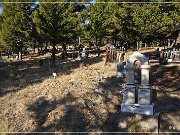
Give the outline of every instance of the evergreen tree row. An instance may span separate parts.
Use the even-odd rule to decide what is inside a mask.
[[[4,2],[15,2],[13,3],[3,3],[1,6],[3,7],[3,11],[0,17],[0,42],[1,48],[6,48],[20,53],[19,57],[22,59],[22,50],[28,47],[34,48],[39,47],[50,43],[52,47],[52,54],[53,66],[55,63],[55,53],[57,44],[63,45],[61,46],[66,52],[66,45],[69,44],[78,45],[78,39],[80,36],[83,42],[91,44],[93,40],[99,50],[103,43],[103,41],[110,41],[116,46],[116,42],[121,43],[127,43],[133,47],[137,44],[145,41],[148,45],[156,41],[177,37],[180,30],[180,3],[176,0],[169,0],[170,3],[162,3],[164,0],[143,0],[138,3],[140,1],[133,0],[129,0],[130,3],[125,3],[121,0],[98,0],[94,3],[90,3],[90,0],[63,0],[59,3],[52,0],[39,0],[39,4],[33,0],[24,0],[25,3],[20,3],[20,0],[8,0]]]

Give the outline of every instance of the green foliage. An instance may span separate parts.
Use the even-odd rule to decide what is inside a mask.
[[[114,8],[116,8],[116,10],[111,9],[113,13],[112,13],[110,18],[114,18],[113,19],[109,19],[112,25],[113,23],[115,27],[111,27],[112,33],[112,37],[116,40],[120,39],[124,42],[134,43],[136,41],[143,41],[147,42],[158,41],[158,40],[167,38],[171,34],[180,30],[179,26],[180,22],[180,7],[179,9],[180,4],[174,3],[165,4],[161,3],[161,4],[156,3],[142,4],[138,4],[118,3],[120,4],[115,4]],[[107,6],[110,5],[108,2]],[[112,17],[115,16],[115,18]]]
[[[30,15],[31,15],[31,4],[26,3],[4,3],[3,6],[3,10],[4,8],[2,15],[3,20],[1,25],[2,27],[0,35],[1,39],[1,43],[5,44],[6,46],[10,46],[18,49],[22,49],[22,48],[27,41],[28,43],[30,32],[31,34],[31,25],[32,23]]]
[[[53,42],[51,41],[54,40],[54,42],[59,43],[64,41],[69,42],[73,41],[77,36],[79,34],[80,28],[80,21],[81,17],[79,12],[85,7],[81,5],[83,4],[69,3],[40,3],[40,8],[34,12],[33,17],[33,22],[35,23],[37,32],[41,35],[43,35],[49,42]],[[49,0],[47,1],[50,2]]]
[[[96,45],[98,41],[100,45],[103,38],[108,38],[108,37],[113,31],[114,21],[113,23],[114,16],[112,15],[113,13],[113,6],[112,4],[102,3],[96,3],[91,5],[90,5],[89,9],[89,13],[87,19],[88,21],[89,19],[89,23],[85,25],[86,30],[85,34],[91,38],[92,39],[96,40]],[[96,2],[101,2],[100,0]]]
[[[9,46],[17,48],[22,48],[26,44],[33,41],[39,43],[39,45],[45,43],[50,42],[55,50],[56,44],[60,44],[64,43],[71,44],[77,44],[79,36],[87,42],[96,41],[96,43],[100,45],[103,39],[111,39],[114,41],[120,41],[124,42],[133,43],[142,41],[149,42],[158,41],[167,38],[175,33],[179,32],[180,28],[180,4],[176,3],[111,3],[114,2],[122,2],[122,0],[98,0],[93,4],[85,5],[77,2],[90,2],[90,0],[81,1],[75,0],[63,0],[64,3],[51,3],[55,0],[40,0],[39,7],[35,9],[35,10],[31,8],[32,3],[5,3],[2,5],[4,10],[0,18],[0,44],[5,46]],[[157,0],[142,0],[141,2],[164,2]],[[139,0],[128,0],[131,2],[140,2]],[[177,2],[179,0],[170,0],[173,2]],[[47,3],[40,3],[42,2],[49,2]],[[95,3],[100,1],[101,3]],[[104,2],[110,2],[108,3],[103,3]]]
[[[175,5],[171,4],[165,4],[167,5],[161,4],[144,4],[143,6],[139,6],[137,5],[134,9],[133,15],[133,19],[135,24],[134,30],[138,31],[139,34],[140,32],[139,38],[141,34],[141,40],[154,40],[166,38],[167,36],[177,30],[180,29],[175,26],[179,23],[180,23],[180,14],[176,11],[179,9],[176,9]]]

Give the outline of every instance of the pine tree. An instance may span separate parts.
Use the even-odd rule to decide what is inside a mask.
[[[66,44],[74,42],[77,37],[80,33],[80,18],[79,12],[83,11],[84,5],[76,3],[69,3],[65,0],[60,2],[64,2],[65,3],[49,3],[52,2],[54,1],[46,0],[46,2],[50,2],[48,3],[41,3],[41,1],[40,0],[39,9],[36,9],[38,10],[34,12],[33,21],[35,23],[37,31],[38,31],[39,35],[43,35],[51,44],[53,48],[52,51],[52,66],[55,66],[55,60],[56,44],[62,44],[62,46],[65,52],[66,52]]]
[[[22,52],[25,45],[28,41],[29,39],[29,35],[31,32],[31,17],[30,19],[31,11],[31,4],[29,3],[4,3],[3,6],[3,11],[2,15],[3,19],[2,25],[2,29],[1,33],[2,39],[6,45],[11,47],[18,51],[19,53],[19,60],[22,60]]]
[[[98,56],[100,56],[100,49],[102,42],[103,38],[105,38],[108,34],[111,29],[110,24],[111,26],[111,22],[109,22],[110,10],[108,8],[107,3],[95,3],[91,5],[90,10],[89,16],[88,18],[89,22],[86,27],[87,27],[87,28],[89,32],[90,37],[95,40],[95,43],[97,47],[98,52]],[[100,0],[96,2],[101,2]]]

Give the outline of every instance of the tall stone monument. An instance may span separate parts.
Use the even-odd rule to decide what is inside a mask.
[[[126,63],[125,67],[126,73],[126,84],[123,93],[123,102],[121,105],[121,111],[123,112],[140,113],[138,114],[153,115],[154,113],[154,103],[152,103],[152,89],[149,83],[149,73],[150,67],[149,62],[149,58],[142,54],[138,52],[134,52],[129,58]],[[139,88],[136,93],[136,88],[134,84],[134,62],[137,61],[137,60],[141,62],[141,83]],[[138,102],[135,102],[136,101]]]

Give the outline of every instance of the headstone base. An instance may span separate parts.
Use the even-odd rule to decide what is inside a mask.
[[[139,90],[138,91],[138,104],[145,105],[150,105],[152,102],[152,89],[148,86],[140,86]]]
[[[123,103],[126,104],[134,104],[135,103],[135,99],[136,93],[135,86],[134,85],[130,85],[126,84],[125,86],[125,90],[123,92]]]
[[[124,112],[136,113],[140,114],[149,115],[154,115],[154,103],[150,104],[152,105],[147,105],[133,104],[128,104],[122,103],[121,106],[121,111]]]
[[[125,75],[125,74],[121,72],[117,72],[117,77],[123,77],[124,79]]]
[[[172,62],[173,60],[172,59],[168,59],[168,62]]]

